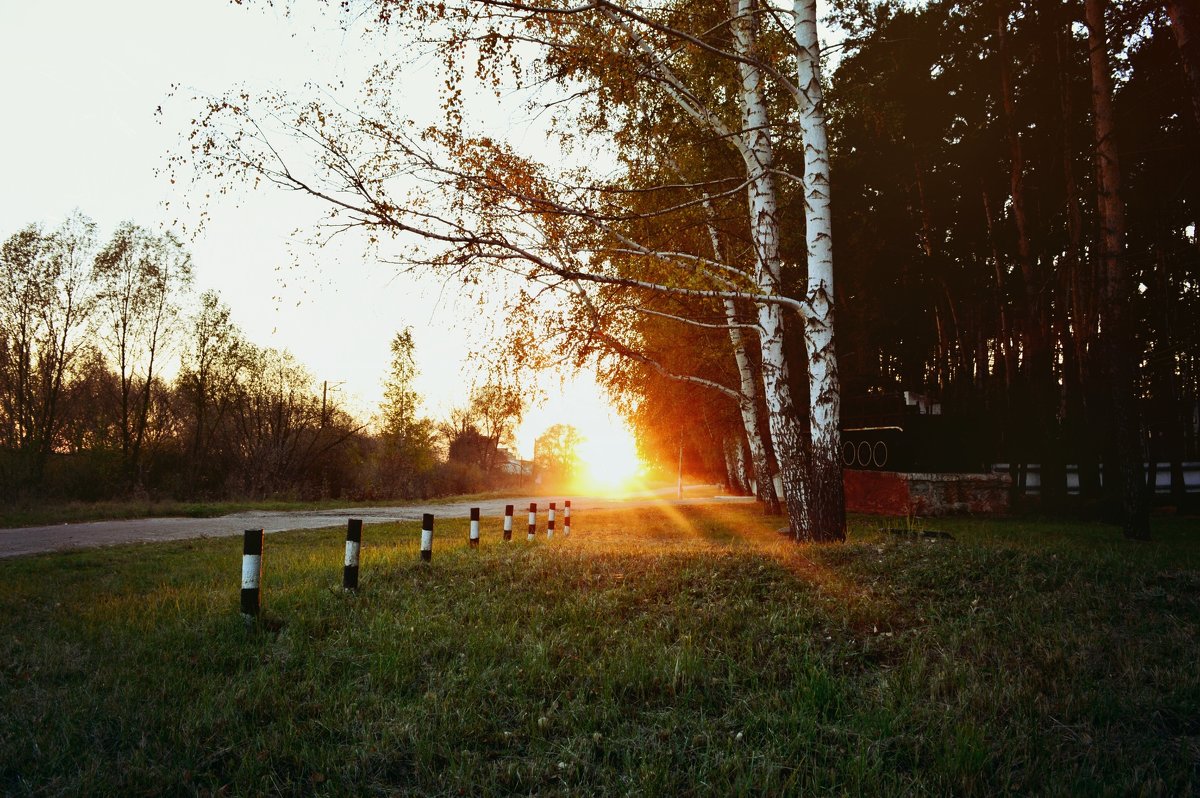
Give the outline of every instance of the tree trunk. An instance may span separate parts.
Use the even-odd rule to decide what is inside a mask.
[[[1179,49],[1182,64],[1190,86],[1194,112],[1198,123],[1200,123],[1200,13],[1197,9],[1195,0],[1166,0],[1166,8]]]
[[[733,440],[734,446],[734,451],[735,465],[741,485],[743,495],[748,495],[753,493],[751,476],[747,467],[746,452],[746,448],[742,436],[734,436]]]
[[[996,241],[993,218],[989,196],[985,187],[981,192],[984,213],[989,242],[991,246],[992,258],[996,287],[999,331],[997,336],[1004,373],[1006,405],[1010,400],[1011,388],[1017,371],[1016,354],[1013,348],[1013,338],[1012,325],[1007,312],[1008,304],[1005,287],[1005,272]]]
[[[1130,307],[1133,297],[1131,276],[1125,254],[1125,218],[1120,186],[1121,176],[1116,139],[1106,35],[1105,0],[1086,0],[1085,9],[1088,34],[1097,165],[1098,208],[1101,227],[1100,248],[1104,266],[1106,294],[1102,339],[1109,366],[1111,417],[1114,439],[1105,479],[1119,500],[1120,520],[1126,537],[1145,540],[1149,538],[1149,512],[1143,472],[1140,419],[1136,391],[1134,319]]]
[[[1041,504],[1048,509],[1060,508],[1065,492],[1065,473],[1057,417],[1057,391],[1053,373],[1053,357],[1050,344],[1052,325],[1042,277],[1033,256],[1027,211],[1024,152],[1018,129],[1007,42],[1009,3],[1001,3],[997,28],[998,52],[1003,113],[1010,154],[1010,191],[1017,237],[1018,263],[1021,272],[1025,298],[1025,323],[1022,327],[1024,387],[1029,417],[1036,426],[1040,465]]]
[[[776,189],[773,176],[774,163],[766,101],[763,94],[761,71],[749,61],[738,61],[741,85],[739,93],[742,115],[743,144],[741,148],[747,171],[750,230],[755,253],[755,280],[760,294],[779,295],[781,269]],[[788,368],[784,351],[784,321],[782,308],[776,304],[759,303],[758,308],[763,378],[768,419],[780,473],[791,533],[798,540],[814,540],[812,525],[808,516],[807,483],[807,455],[788,380]],[[751,0],[738,0],[737,15],[733,25],[735,47],[740,56],[751,58],[754,39],[755,11]]]
[[[793,7],[797,53],[798,114],[804,149],[804,186],[808,283],[806,300],[810,310],[805,326],[810,394],[810,447],[809,496],[813,535],[820,540],[844,540],[846,532],[840,429],[840,388],[834,338],[834,284],[829,153],[821,81],[820,53],[816,24],[816,0],[794,0]]]
[[[1072,133],[1075,117],[1070,88],[1070,76],[1073,59],[1072,14],[1066,9],[1056,29],[1055,55],[1059,85],[1061,161],[1066,210],[1067,241],[1065,256],[1059,277],[1059,335],[1062,346],[1062,371],[1066,426],[1064,438],[1076,458],[1080,500],[1093,500],[1099,496],[1098,461],[1090,433],[1092,410],[1085,399],[1084,376],[1089,371],[1088,356],[1094,344],[1093,310],[1097,304],[1093,295],[1092,263],[1082,255],[1083,212],[1075,169]]]
[[[775,470],[772,464],[767,445],[763,438],[759,415],[759,401],[761,376],[755,373],[737,310],[737,303],[731,299],[726,299],[723,304],[729,336],[739,374],[740,392],[738,403],[753,466],[756,497],[764,504],[764,512],[769,515],[778,515],[782,513],[780,491],[776,489]],[[706,225],[715,259],[720,262],[724,260],[724,253],[718,232],[713,221],[713,209],[706,194],[704,201],[705,210],[709,216]],[[739,446],[739,458],[743,454]]]
[[[756,493],[767,514],[777,515],[782,512],[779,496],[776,492],[766,447],[761,434],[758,413],[759,400],[758,377],[754,372],[741,328],[737,326],[739,321],[734,300],[726,300],[724,304],[730,339],[734,352],[740,380],[740,396],[738,404],[750,452],[757,488]]]
[[[1181,410],[1176,361],[1171,352],[1172,343],[1175,339],[1173,322],[1168,294],[1171,289],[1165,253],[1160,248],[1157,253],[1158,266],[1153,273],[1156,302],[1160,315],[1156,349],[1153,361],[1156,367],[1155,386],[1152,393],[1158,405],[1155,415],[1160,439],[1164,442],[1160,452],[1152,454],[1152,462],[1161,455],[1169,465],[1171,503],[1178,509],[1185,501],[1182,465],[1185,433]],[[1147,481],[1152,492],[1156,490],[1154,478]]]

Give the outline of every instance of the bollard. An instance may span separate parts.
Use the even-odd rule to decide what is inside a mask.
[[[564,500],[564,537],[570,535],[571,529],[571,500]]]
[[[480,524],[480,508],[471,508],[470,513],[469,546],[475,548],[479,546]]]
[[[362,519],[348,519],[346,538],[343,578],[343,588],[347,591],[357,591],[358,587],[359,566],[361,545]]]
[[[509,504],[505,506],[505,512],[503,524],[503,541],[511,541],[512,536],[514,505]]]
[[[536,524],[536,517],[537,505],[535,502],[531,502],[529,506],[528,527],[527,542],[531,542],[535,540]]]
[[[420,556],[422,561],[427,562],[431,562],[433,534],[433,526],[434,516],[428,513],[424,513],[422,519],[422,526],[420,550]]]
[[[552,502],[549,505],[548,516],[547,538],[552,539],[555,527],[555,523],[556,503]]]
[[[260,588],[264,542],[264,531],[260,529],[244,531],[241,594],[241,612],[247,621],[254,621],[259,614],[261,602]]]

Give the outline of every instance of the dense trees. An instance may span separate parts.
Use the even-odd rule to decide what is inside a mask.
[[[82,328],[94,299],[87,280],[94,247],[94,224],[77,212],[50,234],[32,225],[9,237],[0,248],[0,444],[3,448],[0,477],[12,486],[35,487],[41,480],[63,422],[62,402],[67,376],[82,346]]]
[[[473,393],[468,416],[484,445],[484,459],[469,474],[439,460],[434,421],[422,417],[415,387],[415,354],[411,330],[398,331],[392,343],[392,365],[384,380],[385,398],[373,428],[323,397],[313,376],[288,352],[258,346],[246,339],[217,293],[190,294],[191,258],[178,239],[128,223],[121,224],[106,243],[98,245],[94,223],[77,213],[48,233],[34,224],[15,232],[0,247],[0,500],[43,498],[95,499],[136,495],[200,498],[283,496],[380,498],[475,490],[496,482],[500,464],[496,455],[520,419],[523,403],[508,389],[486,384]]]
[[[1162,4],[1141,2],[936,2],[914,10],[897,4],[849,4],[843,20],[855,37],[831,83],[834,141],[835,230],[848,266],[840,274],[843,373],[853,396],[875,391],[920,390],[940,395],[945,411],[973,419],[993,460],[1042,464],[1043,500],[1052,507],[1063,502],[1066,463],[1078,463],[1084,496],[1100,499],[1100,459],[1111,506],[1135,537],[1145,533],[1145,490],[1136,465],[1146,458],[1176,460],[1196,451],[1196,426],[1180,422],[1196,409],[1195,339],[1187,328],[1195,302],[1197,127],[1179,51]]]
[[[534,466],[542,487],[571,486],[573,480],[580,476],[580,460],[578,450],[583,438],[575,427],[568,424],[555,424],[550,427],[536,439],[534,449]]]

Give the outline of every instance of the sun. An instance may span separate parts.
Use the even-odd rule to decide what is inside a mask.
[[[607,393],[597,384],[594,373],[581,372],[556,384],[546,375],[539,377],[542,382],[536,387],[545,394],[545,399],[529,411],[516,433],[516,445],[525,458],[533,458],[536,439],[553,425],[564,424],[574,428],[580,437],[573,450],[575,466],[569,483],[578,493],[619,497],[640,489],[646,466],[638,455],[636,440],[628,424],[616,411]]]
[[[581,471],[580,478],[581,487],[589,492],[603,494],[621,493],[629,489],[634,481],[643,473],[644,466],[637,452],[636,442],[632,434],[624,424],[610,420],[608,424],[592,426],[582,431],[585,437],[577,449]]]

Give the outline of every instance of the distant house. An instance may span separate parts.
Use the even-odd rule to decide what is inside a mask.
[[[497,450],[497,469],[502,473],[521,476],[532,476],[533,472],[533,460],[522,460],[512,452],[504,447]]]

